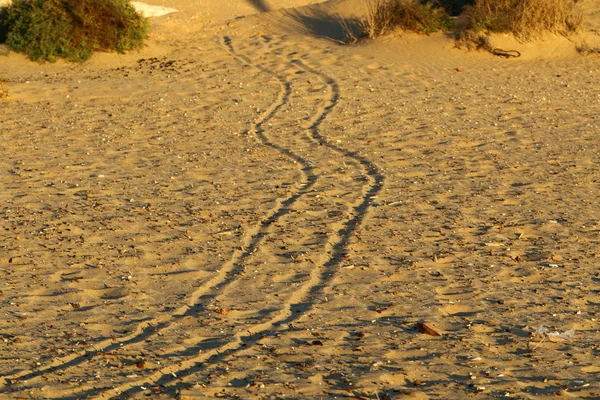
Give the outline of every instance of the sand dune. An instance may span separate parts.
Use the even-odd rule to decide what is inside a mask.
[[[600,57],[577,55],[574,41],[593,40],[597,14],[587,1],[588,29],[578,38],[523,45],[498,36],[521,51],[522,58],[507,59],[455,49],[446,37],[405,34],[352,46],[339,45],[336,15],[355,15],[357,2],[336,1],[310,5],[308,1],[254,2],[167,0],[146,3],[180,11],[153,20],[149,47],[127,55],[99,54],[84,64],[33,64],[17,53],[0,57],[0,75],[10,96],[1,100],[0,190],[2,303],[0,372],[4,379],[0,394],[12,398],[394,398],[544,398],[553,396],[600,397],[598,353],[599,258],[600,95]]]

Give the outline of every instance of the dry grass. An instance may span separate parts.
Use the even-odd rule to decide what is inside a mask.
[[[431,1],[423,2],[419,0],[366,0],[367,15],[362,27],[363,35],[369,38],[374,38],[398,30],[412,31],[420,33],[428,34],[448,28],[451,23],[451,19],[442,7]]]
[[[464,48],[470,50],[483,50],[491,52],[493,51],[493,47],[489,36],[483,33],[470,29],[465,29],[457,32],[456,37],[456,47],[460,48]]]
[[[588,45],[587,43],[584,43],[578,46],[577,46],[576,50],[581,54],[585,56],[590,55],[600,55],[600,47],[596,47]]]
[[[360,37],[376,38],[396,30],[412,31],[427,34],[442,30],[455,32],[459,47],[477,48],[492,51],[489,37],[489,33],[511,33],[519,40],[526,41],[541,38],[547,33],[568,35],[577,31],[582,23],[582,18],[575,6],[579,0],[365,0],[366,16],[363,22]],[[455,22],[448,13],[459,14]]]
[[[461,35],[468,31],[482,32],[504,32],[511,33],[518,39],[525,41],[540,38],[546,33],[554,33],[567,35],[578,30],[582,22],[582,16],[575,11],[576,0],[476,0],[474,4],[465,7],[459,19],[458,30]]]

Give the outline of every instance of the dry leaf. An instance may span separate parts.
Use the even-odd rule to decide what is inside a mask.
[[[414,325],[414,326],[418,331],[424,334],[427,334],[435,337],[439,337],[442,335],[441,334],[425,324],[420,322],[419,322]]]

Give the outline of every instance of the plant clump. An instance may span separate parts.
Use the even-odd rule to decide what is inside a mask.
[[[141,48],[149,30],[148,20],[138,13],[128,0],[13,0],[11,5],[0,8],[0,42],[6,43],[12,50],[26,54],[31,59],[37,61],[55,61],[58,57],[77,62],[86,61],[95,51],[116,51],[122,53],[129,50]]]
[[[375,38],[395,30],[413,31],[428,34],[441,30],[455,33],[457,37],[465,42],[475,39],[477,46],[481,47],[482,38],[491,33],[511,33],[519,40],[529,40],[537,38],[548,32],[566,35],[577,31],[583,21],[575,7],[577,0],[366,0],[367,15],[363,24],[363,37]]]
[[[398,29],[426,34],[430,34],[441,30],[445,30],[451,27],[452,21],[449,15],[446,11],[439,3],[431,1],[409,0],[367,0],[367,17],[363,24],[363,36],[370,38],[375,38]]]
[[[470,31],[477,32],[512,33],[517,39],[528,40],[539,38],[545,33],[554,33],[566,35],[577,31],[582,22],[581,14],[577,13],[575,5],[578,0],[476,0],[474,4],[465,6],[459,18],[458,31],[462,33]]]

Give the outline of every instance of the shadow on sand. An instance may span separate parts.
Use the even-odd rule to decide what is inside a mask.
[[[257,9],[260,12],[268,12],[272,10],[266,5],[264,1],[260,0],[247,0],[250,5]]]
[[[283,12],[285,18],[281,19],[281,24],[284,29],[294,29],[295,25],[298,32],[324,38],[327,38],[339,42],[348,43],[362,36],[361,31],[361,23],[360,19],[354,17],[350,18],[341,16],[337,14],[317,9],[304,9],[300,10],[292,9]],[[295,24],[285,24],[285,19],[292,20]]]
[[[302,34],[307,34],[346,43],[350,42],[361,36],[361,21],[357,18],[345,18],[334,12],[330,12],[316,7],[302,7],[298,9],[294,8],[285,10],[281,10],[268,17],[273,24],[284,30]],[[247,0],[247,2],[259,12],[267,12],[274,11],[262,0]]]

